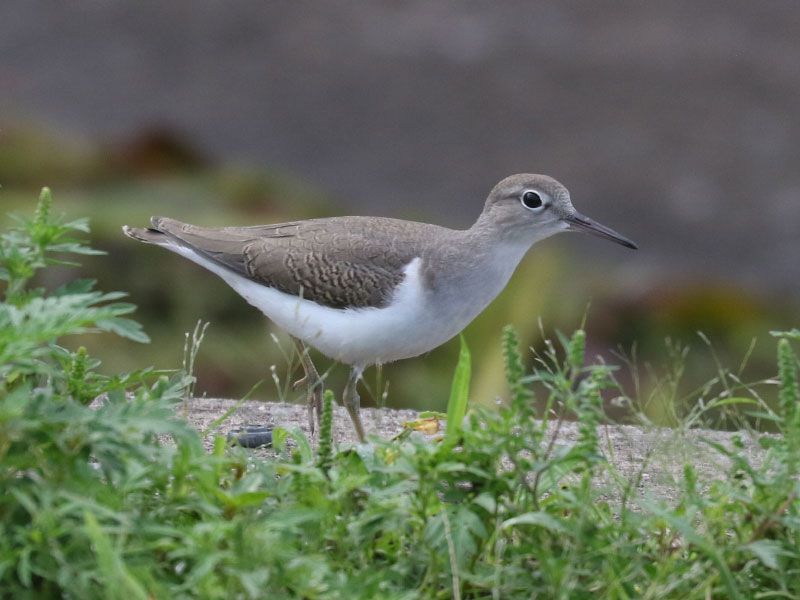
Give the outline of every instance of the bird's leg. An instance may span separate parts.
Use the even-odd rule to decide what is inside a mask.
[[[309,427],[312,434],[315,430],[314,412],[316,408],[317,420],[321,425],[322,402],[323,390],[324,387],[323,382],[310,358],[308,349],[302,341],[294,336],[290,336],[298,351],[304,372],[304,377],[294,383],[291,389],[295,390],[302,385],[306,385],[308,397],[308,411]]]
[[[364,429],[360,417],[360,399],[357,392],[357,383],[363,371],[363,367],[353,366],[350,372],[350,377],[345,387],[343,397],[343,402],[351,418],[357,435],[360,442],[364,442],[365,438]]]

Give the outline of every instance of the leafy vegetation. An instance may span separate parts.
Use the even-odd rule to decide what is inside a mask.
[[[502,349],[510,399],[499,407],[465,410],[470,369],[469,353],[463,344],[453,384],[446,437],[435,441],[410,431],[390,440],[338,450],[330,433],[332,395],[326,394],[321,440],[316,450],[300,430],[275,430],[275,458],[260,461],[217,436],[209,453],[199,434],[179,418],[181,401],[192,377],[146,370],[108,377],[97,374],[98,361],[84,350],[68,351],[59,340],[77,332],[109,332],[143,342],[147,337],[126,315],[134,307],[118,301],[122,295],[97,293],[89,282],[75,282],[52,291],[29,287],[34,273],[55,261],[53,254],[92,252],[83,243],[68,237],[73,230],[86,231],[85,221],[65,223],[51,215],[49,191],[43,191],[34,219],[23,219],[1,239],[0,278],[6,282],[0,324],[0,596],[19,598],[570,598],[743,598],[800,596],[800,459],[800,393],[798,389],[797,330],[779,334],[776,384],[780,400],[774,411],[750,397],[781,434],[763,439],[766,451],[761,465],[751,464],[738,437],[731,448],[708,442],[731,466],[712,481],[701,481],[692,463],[685,463],[682,486],[673,502],[640,498],[633,480],[616,471],[601,449],[604,390],[623,395],[610,365],[586,363],[584,330],[547,345],[531,373],[525,367],[514,330],[505,328]],[[581,423],[577,444],[558,444],[560,425],[568,416]],[[545,409],[537,412],[532,385],[540,390]],[[740,400],[731,390],[718,400]]]

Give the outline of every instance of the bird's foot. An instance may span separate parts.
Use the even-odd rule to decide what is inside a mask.
[[[322,380],[318,377],[313,384],[311,376],[306,375],[292,384],[291,388],[293,392],[305,385],[307,388],[307,408],[309,429],[312,435],[315,431],[317,423],[321,425],[322,402],[324,387]],[[316,410],[316,420],[314,415]]]
[[[365,433],[360,416],[360,399],[357,392],[357,384],[364,367],[357,367],[355,366],[351,368],[350,378],[346,385],[343,396],[343,402],[350,416],[358,439],[361,443],[365,442]]]
[[[313,435],[316,428],[315,424],[314,411],[317,413],[316,422],[321,425],[322,401],[324,387],[323,382],[308,353],[308,349],[300,339],[290,336],[297,349],[304,372],[304,376],[292,384],[291,389],[294,391],[304,385],[307,387],[308,407],[308,417],[309,429]]]

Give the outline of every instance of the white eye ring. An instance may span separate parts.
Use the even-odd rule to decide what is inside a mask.
[[[543,194],[534,190],[526,190],[520,195],[520,200],[523,206],[528,209],[535,212],[539,212],[549,205],[545,198],[546,198]]]

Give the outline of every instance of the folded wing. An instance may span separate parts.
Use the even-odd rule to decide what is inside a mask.
[[[381,307],[390,302],[394,289],[404,278],[404,267],[420,254],[417,237],[404,221],[358,217],[339,217],[251,227],[205,228],[162,217],[153,217],[151,229],[125,228],[126,234],[141,241],[163,245],[177,244],[189,249],[238,274],[264,285],[334,308],[354,308]]]

